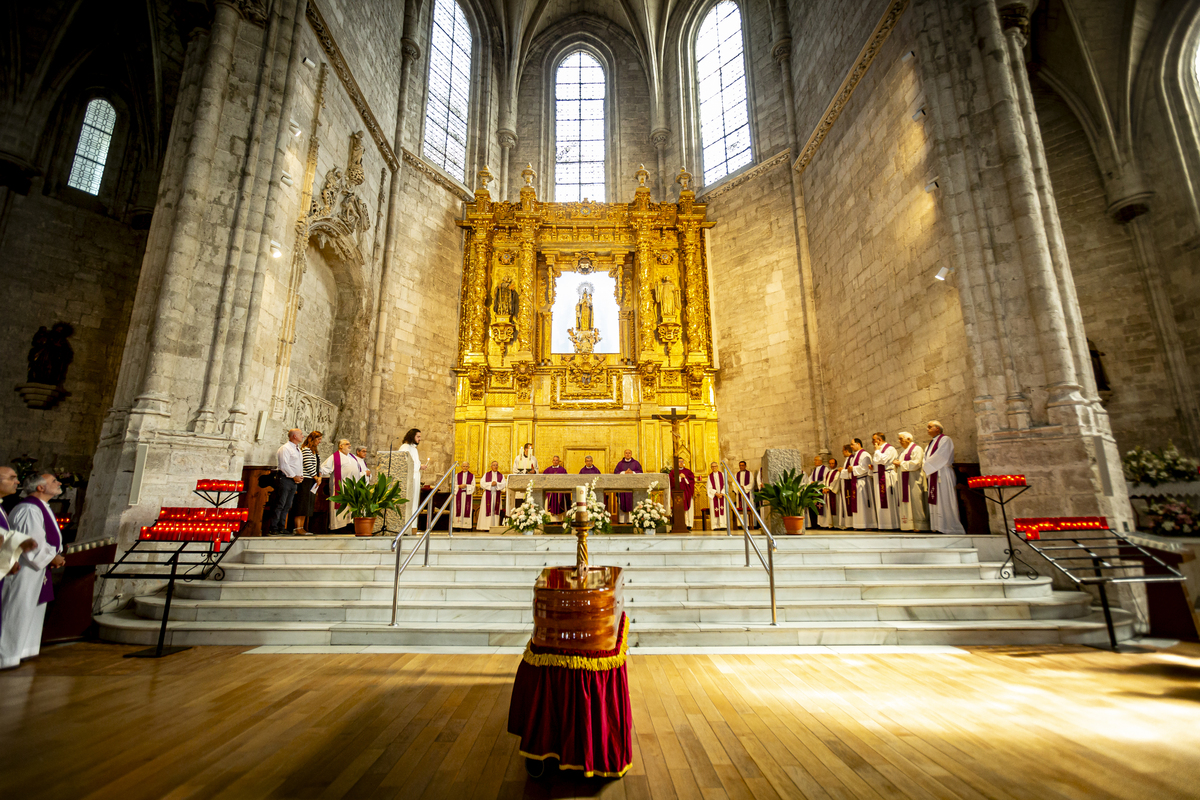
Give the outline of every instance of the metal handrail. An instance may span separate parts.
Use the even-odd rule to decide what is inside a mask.
[[[398,598],[399,580],[402,573],[407,567],[423,543],[425,548],[424,565],[428,567],[429,555],[429,539],[435,525],[454,498],[454,492],[452,491],[435,516],[428,516],[427,528],[401,565],[400,557],[402,553],[401,538],[409,529],[415,527],[420,514],[432,501],[436,493],[449,477],[456,474],[459,462],[454,462],[433,487],[425,499],[421,501],[416,510],[402,526],[390,548],[396,552],[396,567],[394,577],[392,618],[389,626],[397,628]],[[452,536],[453,515],[450,519],[450,533]]]
[[[720,464],[726,482],[727,510],[732,512],[742,526],[746,549],[746,567],[750,566],[750,548],[752,547],[760,562],[768,574],[772,617],[772,625],[777,625],[777,612],[773,552],[777,549],[777,545],[767,526],[755,507],[752,499],[735,479],[727,463],[722,459]],[[746,502],[746,506],[758,521],[768,540],[766,560],[750,532],[748,521],[749,514],[743,516],[736,503],[728,503],[729,486],[736,487],[736,491]]]

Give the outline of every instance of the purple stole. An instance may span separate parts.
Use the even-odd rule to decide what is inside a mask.
[[[499,511],[501,491],[497,490],[485,489],[483,497],[485,516],[493,516]],[[490,483],[494,481],[498,483],[503,480],[503,474],[497,471],[488,471],[483,478],[484,483]],[[493,502],[496,508],[493,511]]]
[[[902,482],[902,502],[906,503],[910,502],[910,471],[904,471],[901,476]],[[911,453],[916,444],[911,444],[906,450],[902,460],[907,461],[911,461]]]
[[[857,498],[857,479],[851,470],[852,464],[852,459],[848,456],[844,469],[851,472],[849,483],[847,487],[846,496],[847,511],[851,514],[857,513],[858,509]]]
[[[735,479],[738,483],[746,492],[753,499],[753,494],[749,489],[750,479],[751,473],[747,470],[736,472]],[[736,505],[739,511],[743,511],[743,499],[740,491],[736,496]],[[744,474],[747,478],[746,483],[741,481]]]
[[[547,511],[553,515],[563,514],[565,510],[569,494],[561,492],[548,492],[546,501]],[[561,466],[551,466],[544,470],[542,474],[567,474],[565,467]]]
[[[341,454],[340,450],[336,450],[333,455],[333,475],[334,479],[333,494],[340,493],[342,478],[341,461]],[[335,515],[340,509],[339,504],[333,504]]]
[[[643,470],[639,462],[635,459],[626,460],[622,459],[614,470],[614,474],[620,474],[627,470],[641,474]],[[633,505],[633,496],[632,492],[618,493],[619,505],[621,512],[626,513],[632,511]]]
[[[929,505],[937,505],[938,493],[938,488],[937,471],[928,475],[930,485],[929,490],[928,499]],[[927,458],[935,453],[942,437],[940,434],[933,442],[927,454]]]
[[[825,476],[826,467],[823,465],[814,469],[812,481],[814,483],[822,483]],[[816,505],[816,510],[818,514],[823,512],[824,508],[824,502],[818,502]]]
[[[602,474],[598,468],[594,466],[589,467],[585,466],[581,469],[579,474]]]
[[[461,472],[457,474],[456,481],[455,512],[455,517],[470,517],[472,513],[473,494],[467,494],[463,489],[464,484],[473,482],[474,474],[469,472]],[[464,511],[464,500],[466,507]]]
[[[6,513],[1,507],[0,510],[0,529],[7,530],[11,530],[11,529]]]
[[[886,479],[886,464],[882,465],[877,465],[878,480],[880,499],[880,509],[887,509],[888,505]]]
[[[709,476],[710,485],[713,485],[715,489],[724,495],[726,489],[724,475],[721,473],[714,473]],[[725,496],[713,497],[713,515],[723,515],[726,513],[725,506]],[[718,478],[717,482],[712,481],[714,477]]]
[[[47,544],[58,550],[61,545],[61,536],[56,520],[45,504],[32,497],[28,497],[19,504],[31,504],[38,508],[42,514]],[[43,582],[38,601],[39,605],[47,603],[54,599],[54,594],[50,570],[48,566],[43,573]]]

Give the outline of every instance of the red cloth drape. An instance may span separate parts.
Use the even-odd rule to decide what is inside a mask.
[[[610,669],[569,668],[562,666],[536,666],[527,660],[530,654],[573,657],[597,662],[622,655],[625,651],[627,624],[623,614],[620,628],[621,632],[617,647],[611,651],[583,651],[538,647],[531,642],[516,674],[509,711],[508,731],[521,737],[520,751],[523,756],[536,759],[557,758],[562,768],[582,770],[586,776],[620,777],[632,764],[632,717],[625,661]]]

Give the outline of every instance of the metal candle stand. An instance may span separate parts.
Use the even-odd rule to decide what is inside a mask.
[[[233,492],[221,490],[206,490],[196,489],[192,492],[215,508],[219,508],[233,499],[239,496],[242,492]]]
[[[1008,541],[1008,546],[1005,550],[1006,559],[1001,566],[999,574],[1001,579],[1014,579],[1019,573],[1031,580],[1036,580],[1039,576],[1038,571],[1022,558],[1019,554],[1021,549],[1016,543],[1013,532],[1010,528],[1007,521],[1006,505],[1028,490],[1031,487],[1027,484],[1022,486],[1009,486],[999,485],[992,487],[978,487],[973,490],[982,493],[986,500],[997,504],[1001,509],[1004,530]],[[998,497],[993,498],[987,492],[987,488],[996,488]],[[1019,490],[1005,498],[1004,489],[1016,489]]]

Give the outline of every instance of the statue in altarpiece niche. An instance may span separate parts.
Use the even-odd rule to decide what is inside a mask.
[[[576,305],[576,329],[580,331],[586,331],[594,329],[594,312],[592,302],[592,287],[588,284],[584,284],[579,287],[579,292],[580,298]]]
[[[493,310],[497,316],[506,316],[511,317],[517,314],[519,306],[519,294],[513,287],[513,281],[511,277],[505,277],[495,291]]]
[[[669,278],[663,277],[654,290],[654,296],[658,304],[662,322],[677,322],[679,315],[679,290]]]

